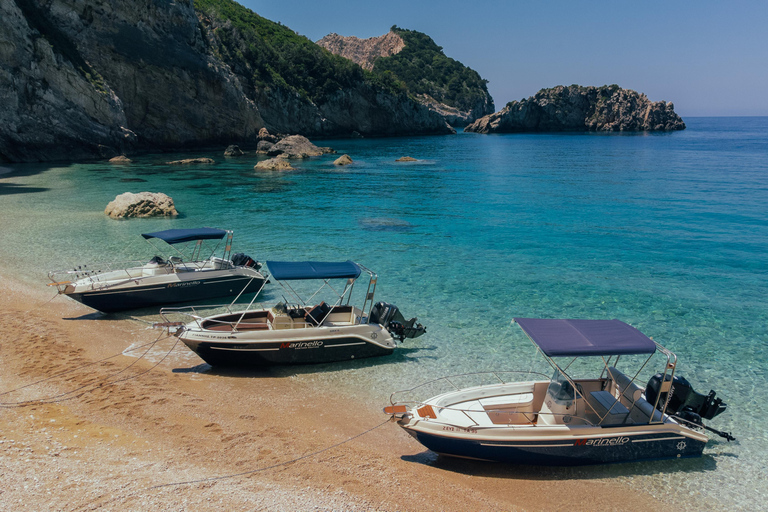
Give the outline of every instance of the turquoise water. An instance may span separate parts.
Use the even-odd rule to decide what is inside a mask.
[[[277,371],[281,374],[331,389],[338,385],[352,395],[384,405],[390,392],[439,376],[491,369],[528,369],[536,353],[517,327],[508,326],[512,317],[621,318],[677,353],[678,373],[688,377],[700,393],[714,388],[730,407],[710,425],[735,433],[739,443],[710,442],[702,460],[624,465],[612,472],[585,469],[567,476],[622,480],[684,505],[759,509],[768,494],[764,480],[768,450],[768,433],[762,420],[768,401],[768,300],[768,118],[689,118],[687,131],[665,134],[601,134],[459,135],[440,137],[315,141],[352,156],[352,166],[334,167],[334,154],[294,164],[296,171],[280,173],[254,172],[255,157],[224,159],[219,152],[208,154],[217,164],[183,167],[163,165],[166,161],[188,156],[171,154],[137,157],[129,167],[107,164],[6,166],[12,173],[0,176],[0,253],[5,267],[19,267],[27,280],[41,286],[48,270],[93,261],[150,257],[152,253],[138,233],[174,227],[213,226],[235,230],[235,249],[259,259],[354,259],[379,273],[378,298],[397,304],[407,317],[417,315],[429,330],[391,358]],[[103,209],[118,193],[146,191],[171,194],[182,216],[176,219],[114,221],[103,215]],[[420,159],[415,163],[395,163],[401,155]],[[275,289],[265,292],[266,300],[280,298]]]

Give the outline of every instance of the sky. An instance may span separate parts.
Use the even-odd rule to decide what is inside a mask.
[[[324,2],[316,0],[236,0],[263,17],[278,22],[315,41],[332,32],[362,38],[384,35],[392,25],[423,32],[444,48],[444,53],[478,72],[485,79],[498,111],[509,101],[530,97],[540,89],[561,85],[596,85],[614,84],[646,94],[651,101],[671,101],[680,116],[768,116],[768,0],[719,2],[707,0],[692,2],[647,0],[643,2],[605,1],[579,1],[449,0],[337,0]]]

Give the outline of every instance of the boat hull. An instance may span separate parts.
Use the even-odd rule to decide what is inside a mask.
[[[152,282],[140,281],[138,285],[133,282],[116,287],[78,292],[66,293],[69,297],[94,309],[104,312],[114,312],[170,304],[197,301],[236,295],[244,289],[243,294],[256,293],[262,288],[265,279],[261,274],[240,273],[214,276],[197,275],[189,279],[164,280]]]
[[[524,439],[488,440],[446,436],[404,427],[406,431],[427,448],[439,454],[458,457],[517,464],[551,466],[575,466],[677,458],[700,457],[707,442],[667,429],[662,431],[636,433],[614,429],[607,429],[599,435],[574,436],[559,438]]]
[[[269,330],[245,332],[219,332],[203,329],[195,329],[194,323],[187,326],[178,336],[191,350],[212,366],[232,366],[237,367],[283,365],[317,364],[391,355],[396,347],[395,342],[384,328],[378,324],[363,324],[345,327],[322,327],[301,329]]]
[[[264,343],[257,346],[246,344],[230,344],[212,343],[186,344],[206,362],[213,366],[228,366],[235,367],[314,364],[334,362],[389,355],[393,353],[393,349],[383,347],[362,341],[358,338],[336,338],[332,340],[321,339],[304,342],[284,342]]]

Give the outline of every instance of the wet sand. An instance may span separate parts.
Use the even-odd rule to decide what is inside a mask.
[[[348,399],[331,389],[320,389],[270,371],[213,371],[181,344],[136,320],[113,320],[63,297],[50,300],[55,290],[25,285],[0,273],[0,316],[4,328],[0,345],[0,478],[0,510],[403,510],[645,510],[663,505],[652,496],[632,489],[612,477],[629,476],[622,465],[583,469],[518,467],[439,457],[426,450],[381,413],[382,404]],[[148,358],[122,356],[123,350],[147,344],[131,353],[137,356],[150,347]]]

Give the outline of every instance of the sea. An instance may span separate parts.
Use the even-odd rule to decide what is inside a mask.
[[[512,321],[514,317],[619,319],[632,325],[678,355],[677,374],[685,376],[699,393],[714,390],[727,404],[727,411],[707,424],[736,436],[734,443],[713,435],[701,459],[635,463],[593,468],[531,468],[537,478],[568,478],[620,482],[683,508],[747,510],[766,509],[768,458],[768,117],[686,118],[687,130],[670,133],[457,134],[449,136],[316,140],[317,145],[332,147],[337,153],[293,162],[294,172],[254,171],[259,155],[225,158],[222,151],[141,155],[125,166],[107,163],[0,165],[0,266],[33,286],[44,287],[48,271],[113,260],[148,259],[157,252],[139,234],[173,228],[214,227],[234,230],[234,252],[243,252],[258,260],[356,261],[377,273],[376,299],[396,304],[406,318],[415,317],[428,328],[425,336],[403,343],[393,356],[315,366],[278,368],[269,372],[383,408],[391,393],[449,375],[486,371],[549,369],[523,332]],[[170,194],[180,214],[177,218],[113,220],[103,210],[118,194],[145,191]],[[177,364],[196,368],[202,375],[212,370],[183,346]],[[282,301],[286,292],[271,282],[257,300],[269,303]],[[166,165],[167,161],[203,156],[215,159],[214,164]],[[155,309],[129,313],[144,322],[158,318]],[[333,164],[340,154],[348,154],[354,163],[341,167]],[[426,463],[440,465],[440,458],[425,458]],[[417,161],[396,162],[405,155]]]

